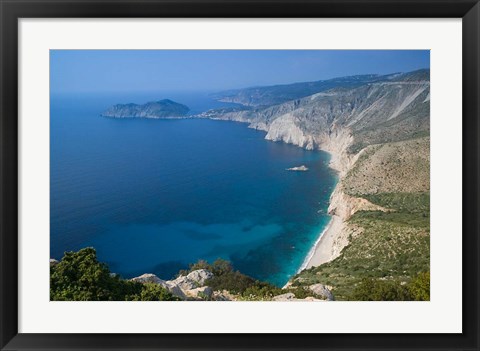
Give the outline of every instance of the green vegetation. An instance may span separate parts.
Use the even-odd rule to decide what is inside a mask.
[[[420,193],[385,193],[377,194],[363,195],[361,196],[373,203],[377,204],[386,208],[393,209],[397,210],[398,212],[411,213],[423,213],[427,214],[430,210],[430,197],[428,192],[422,192]]]
[[[269,300],[274,296],[287,292],[277,287],[265,282],[261,282],[238,271],[234,270],[230,262],[222,259],[218,259],[211,264],[204,260],[201,260],[194,264],[191,264],[188,270],[179,271],[179,275],[186,275],[194,270],[205,269],[213,273],[215,275],[208,281],[208,285],[215,291],[218,290],[222,291],[225,290],[234,295],[237,295],[239,299],[252,300]]]
[[[353,300],[366,301],[428,301],[430,298],[429,290],[430,292],[430,276],[428,272],[419,273],[409,284],[408,284],[395,280],[382,280],[370,278],[363,279],[355,288],[352,294]]]
[[[95,249],[91,248],[87,248],[74,252],[67,252],[60,262],[50,267],[50,300],[55,301],[176,301],[181,300],[159,285],[154,283],[140,283],[123,279],[116,275],[111,273],[106,264],[98,261]],[[190,265],[189,269],[180,271],[178,275],[186,275],[194,270],[205,269],[213,273],[214,277],[208,280],[207,284],[215,291],[227,291],[237,299],[242,300],[260,301],[271,300],[274,296],[289,292],[294,292],[297,298],[302,298],[316,295],[305,289],[295,289],[284,290],[265,282],[261,282],[234,270],[230,262],[220,259],[211,264],[206,261],[201,260],[194,264]],[[211,298],[205,296],[205,301]]]
[[[429,300],[429,275],[425,274],[417,275],[422,272],[429,272],[430,261],[429,210],[429,195],[425,193],[395,193],[372,195],[367,197],[371,202],[395,210],[391,212],[373,211],[361,211],[352,216],[349,221],[349,227],[354,228],[361,233],[350,238],[350,243],[335,260],[314,268],[302,272],[294,278],[294,286],[304,286],[316,283],[332,286],[336,300]]]
[[[67,252],[60,262],[50,267],[50,300],[55,301],[156,301],[166,300],[169,301],[179,300],[171,294],[165,289],[156,284],[142,284],[122,279],[116,275],[111,274],[106,264],[102,263],[97,260],[95,248],[86,248],[75,252]]]

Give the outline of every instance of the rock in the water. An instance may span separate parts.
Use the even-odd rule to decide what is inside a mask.
[[[310,170],[304,165],[299,166],[290,168],[288,168],[285,170],[292,171],[306,171]]]
[[[324,300],[333,301],[334,299],[334,297],[330,290],[326,288],[323,284],[313,284],[315,285],[310,285],[309,288],[313,293],[320,297],[322,297],[326,299]]]

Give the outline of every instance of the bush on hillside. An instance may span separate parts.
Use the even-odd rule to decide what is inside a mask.
[[[132,281],[121,279],[118,275],[111,274],[107,265],[98,261],[95,249],[91,248],[87,248],[74,252],[66,252],[64,256],[60,262],[50,268],[50,299],[54,301],[123,301],[127,300],[138,301],[167,300],[177,299],[165,289],[159,286],[153,287],[148,284],[144,285]]]

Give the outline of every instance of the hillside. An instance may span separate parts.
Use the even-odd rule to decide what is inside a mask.
[[[347,132],[354,139],[348,142],[348,152],[354,154],[367,145],[403,140],[429,135],[429,99],[430,93],[429,70],[423,70],[395,76],[395,81],[387,80],[364,84],[356,88],[348,89],[335,88],[303,98],[264,108],[215,114],[212,110],[209,117],[250,123],[250,127],[267,131],[267,139],[286,142],[311,149],[318,146],[322,147],[331,139]]]
[[[332,153],[331,167],[338,171],[340,179],[332,196],[329,211],[332,216],[332,224],[322,237],[308,268],[292,279],[291,284],[295,287],[304,287],[318,282],[330,287],[337,299],[405,299],[403,286],[419,279],[425,284],[428,280],[430,250],[429,219],[430,161],[429,157],[430,99],[429,69],[414,72],[399,74],[351,88],[338,87],[295,100],[264,108],[259,108],[216,115],[211,112],[210,118],[226,119],[249,123],[250,127],[267,131],[266,139],[290,143],[309,149],[319,148]],[[361,295],[367,285],[370,290],[378,289],[378,294],[369,296]],[[396,291],[392,296],[383,293]]]
[[[365,279],[373,279],[373,282],[389,282],[398,288],[419,274],[428,274],[430,257],[430,203],[429,166],[430,140],[428,136],[404,141],[369,146],[364,149],[353,166],[346,174],[338,186],[338,190],[353,198],[363,198],[371,203],[382,207],[384,211],[374,211],[363,208],[342,217],[346,220],[345,229],[338,236],[339,241],[345,246],[339,254],[332,254],[332,260],[319,266],[302,272],[293,279],[294,285],[302,286],[306,284],[321,283],[331,287],[338,299],[353,300]]]
[[[214,99],[225,102],[231,102],[253,107],[264,106],[268,106],[280,104],[288,101],[298,99],[337,87],[350,88],[357,87],[364,84],[387,79],[395,77],[395,74],[385,76],[375,75],[361,75],[336,78],[327,80],[323,80],[311,82],[305,82],[281,85],[257,87],[224,91],[210,95]]]

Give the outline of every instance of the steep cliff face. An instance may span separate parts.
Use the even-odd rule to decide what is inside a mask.
[[[280,140],[300,146],[310,148],[324,145],[334,151],[341,148],[340,153],[347,151],[351,154],[355,154],[368,145],[404,140],[429,135],[429,99],[430,87],[428,69],[408,74],[398,75],[392,80],[366,84],[356,88],[337,88],[299,99],[264,108],[214,115],[210,117],[249,123],[251,127],[267,131],[267,138],[271,140]],[[339,141],[341,146],[335,145]]]
[[[314,137],[305,133],[298,125],[298,118],[289,113],[288,113],[273,120],[273,122],[269,125],[267,134],[264,139],[275,141],[281,141],[303,147],[309,150],[313,150],[315,145],[314,141]]]

